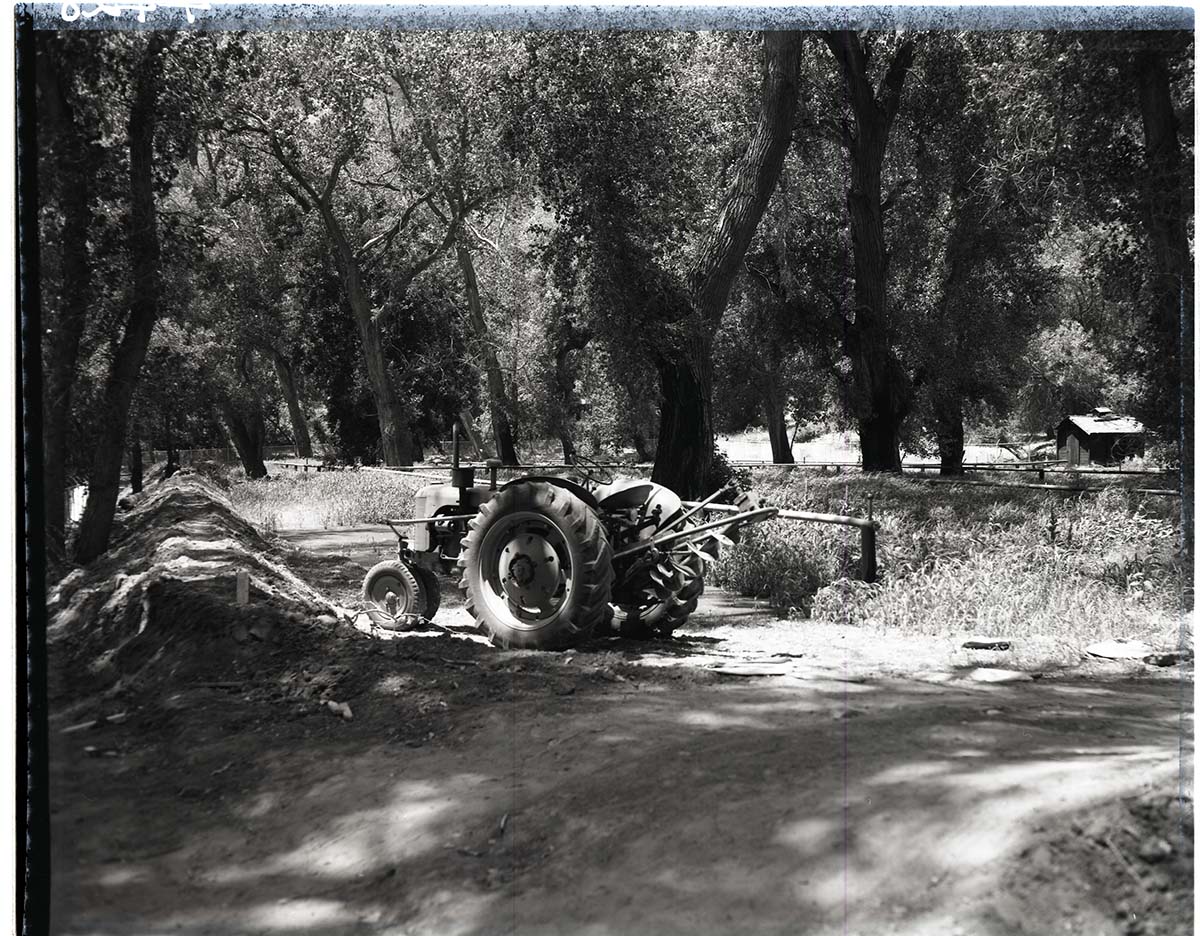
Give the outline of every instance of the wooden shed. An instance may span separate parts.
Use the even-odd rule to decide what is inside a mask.
[[[1134,418],[1113,414],[1109,408],[1097,407],[1089,415],[1071,415],[1064,418],[1057,428],[1057,458],[1071,465],[1110,464],[1127,458],[1144,455],[1144,427]]]

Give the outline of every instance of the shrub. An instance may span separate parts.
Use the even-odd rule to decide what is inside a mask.
[[[813,596],[822,585],[851,574],[858,560],[859,550],[857,533],[846,528],[801,524],[775,520],[743,529],[739,544],[724,550],[709,580],[744,595],[764,599],[773,607],[808,614]]]
[[[751,473],[747,468],[732,465],[726,453],[718,449],[714,454],[709,480],[710,484],[713,488],[731,486],[740,492],[749,491],[753,484]]]
[[[757,476],[754,492],[771,503],[800,510],[866,515],[869,494],[880,529],[877,542],[879,582],[869,585],[856,581],[859,538],[855,529],[777,520],[745,530],[741,545],[725,550],[709,580],[739,592],[768,600],[772,605],[831,620],[927,633],[974,631],[1002,636],[1040,633],[1091,639],[1139,634],[1168,638],[1191,603],[1190,575],[1179,554],[1179,502],[1173,499],[1141,496],[1116,486],[1099,494],[1073,496],[1018,489],[930,486],[909,478],[774,471]]]

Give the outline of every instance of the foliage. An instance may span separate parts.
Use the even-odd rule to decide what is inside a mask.
[[[748,529],[737,547],[722,553],[712,581],[796,612],[849,624],[920,633],[1000,636],[1051,635],[1075,641],[1131,636],[1169,636],[1191,601],[1190,576],[1179,554],[1181,531],[1177,500],[1136,495],[1115,486],[1101,494],[1070,498],[1019,489],[929,487],[913,480],[769,473],[756,477],[755,493],[792,509],[864,515],[868,494],[881,526],[877,542],[880,582],[871,586],[855,580],[859,545],[857,530],[779,520]]]
[[[458,416],[502,415],[525,450],[654,458],[654,439],[676,399],[665,365],[693,353],[699,328],[688,282],[761,109],[763,37],[749,33],[317,31],[175,35],[164,52],[152,175],[162,259],[158,320],[129,422],[154,447],[219,444],[218,409],[261,414],[267,436],[288,439],[300,420],[352,461],[391,458],[383,426],[399,424],[416,458],[447,437]],[[1187,34],[948,33],[858,36],[875,87],[904,48],[913,49],[879,175],[887,311],[885,359],[908,412],[898,434],[909,450],[927,451],[957,433],[1045,431],[1066,413],[1101,404],[1142,417],[1169,437],[1178,412],[1176,316],[1162,305],[1165,235],[1150,223],[1172,198],[1190,225],[1190,174],[1178,184],[1146,150],[1144,97],[1148,64],[1163,67],[1182,167],[1192,164],[1192,40]],[[808,40],[789,156],[738,276],[712,348],[713,427],[728,433],[759,423],[845,424],[863,413],[848,336],[856,319],[847,133],[854,129],[845,68],[815,36]],[[73,280],[63,245],[69,218],[85,218],[89,294],[77,358],[70,362],[65,472],[81,473],[104,428],[105,381],[119,355],[127,309],[143,285],[132,274],[127,127],[143,35],[89,31],[56,35],[54,59],[75,118],[89,197],[71,213],[70,161],[45,123],[41,201],[42,289],[50,332],[62,326]],[[798,582],[835,575],[840,558],[795,573]],[[463,254],[473,266],[479,298],[473,309]]]
[[[1180,435],[1180,396],[1190,396],[1187,337],[1181,335],[1180,316],[1189,317],[1194,294],[1193,251],[1188,231],[1193,222],[1194,100],[1194,38],[1191,32],[1093,33],[1055,36],[1049,45],[1056,53],[1049,68],[1060,95],[1056,170],[1066,191],[1060,202],[1064,216],[1085,230],[1098,231],[1096,247],[1085,255],[1084,272],[1102,288],[1105,302],[1119,324],[1105,340],[1122,377],[1137,380],[1141,387],[1130,400],[1132,413],[1173,440]]]
[[[1076,321],[1068,319],[1034,336],[1026,362],[1028,376],[1019,398],[1019,427],[1024,431],[1050,433],[1065,415],[1089,413],[1095,406],[1106,406],[1117,412],[1126,412],[1138,386],[1123,379],[1114,370],[1111,362],[1096,346],[1096,339]]]

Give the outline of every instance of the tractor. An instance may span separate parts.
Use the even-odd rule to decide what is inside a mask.
[[[706,568],[729,539],[740,525],[774,517],[776,508],[757,508],[743,498],[738,514],[703,524],[696,519],[724,490],[687,509],[678,494],[647,479],[617,479],[601,465],[577,457],[572,476],[528,475],[498,485],[499,460],[488,460],[489,483],[477,486],[474,466],[460,465],[458,427],[454,426],[451,482],[424,486],[415,494],[415,517],[387,521],[399,539],[397,558],[376,564],[366,575],[361,597],[393,617],[410,614],[432,620],[441,602],[435,570],[459,570],[467,610],[495,645],[507,648],[565,649],[593,636],[609,635],[636,638],[670,635],[696,608]]]

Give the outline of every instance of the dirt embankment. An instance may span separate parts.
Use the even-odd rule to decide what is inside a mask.
[[[52,684],[52,695],[75,695],[91,690],[146,689],[170,680],[220,676],[223,664],[233,662],[236,646],[250,639],[276,644],[310,645],[314,638],[313,625],[320,616],[332,614],[331,602],[288,569],[278,549],[235,513],[217,485],[196,475],[175,476],[137,497],[121,517],[110,550],[87,567],[74,570],[52,589],[48,602],[50,621],[48,636],[53,675],[62,678]],[[242,606],[236,602],[238,570],[249,573],[249,602]]]

